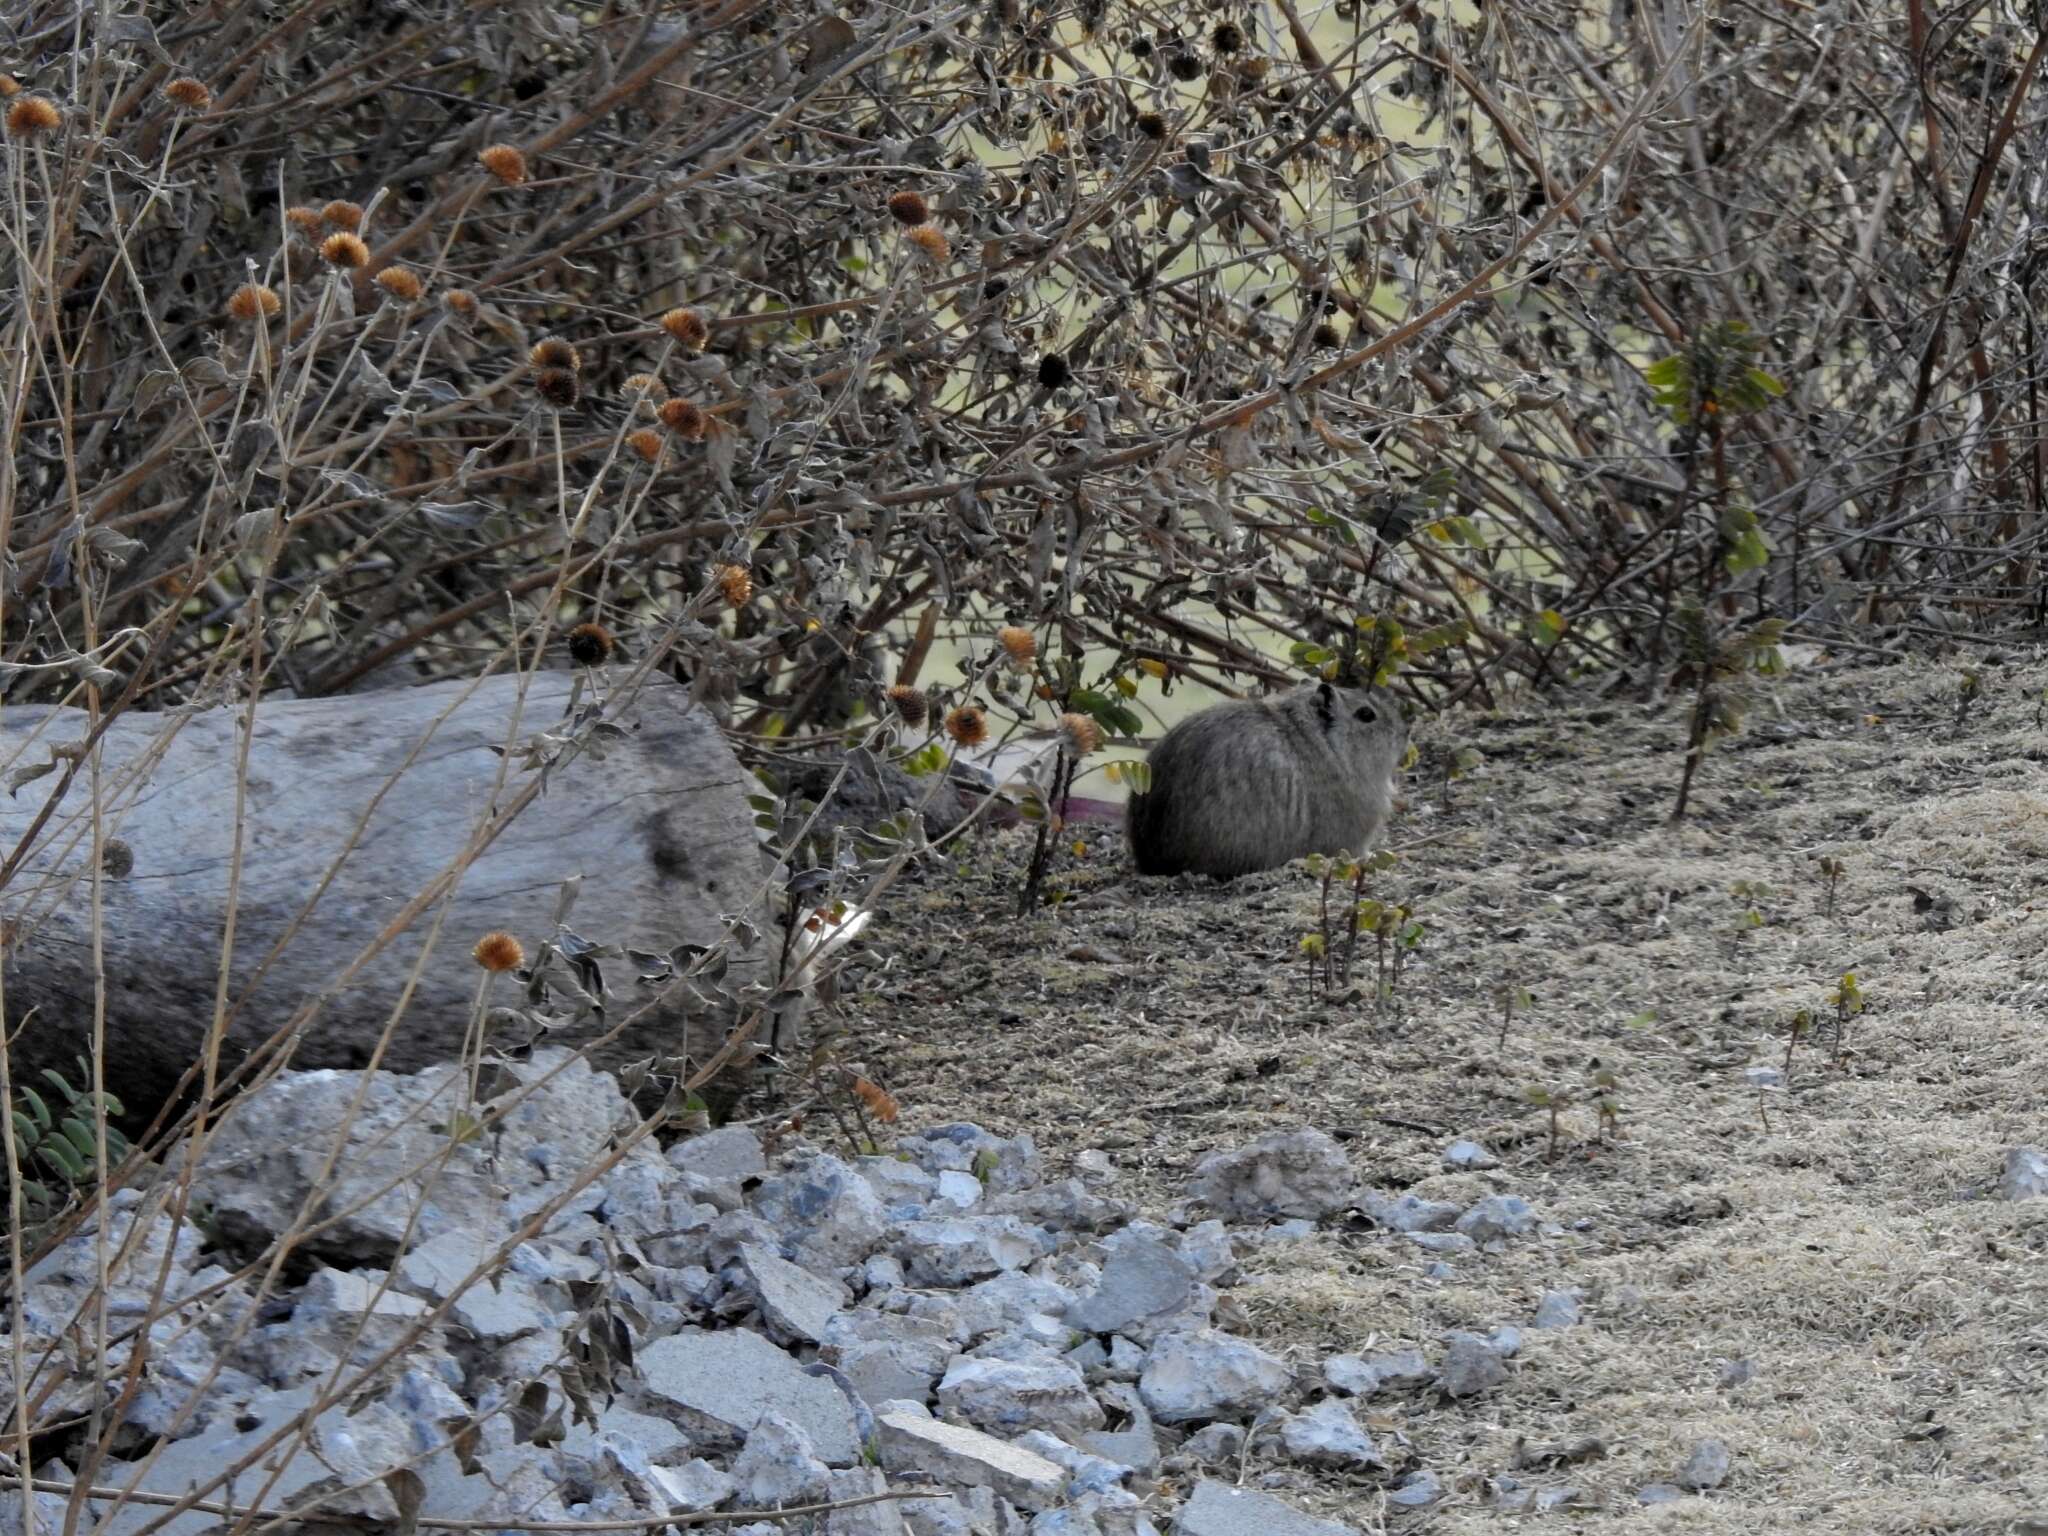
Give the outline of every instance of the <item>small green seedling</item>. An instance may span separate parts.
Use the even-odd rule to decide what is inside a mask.
[[[1820,856],[1817,860],[1817,867],[1826,883],[1824,915],[1831,919],[1838,884],[1844,872],[1844,865],[1840,859],[1830,856]]]
[[[1849,1020],[1864,1011],[1866,1001],[1853,972],[1845,972],[1839,984],[1831,994],[1829,1000],[1837,1012],[1837,1023],[1834,1060],[1837,1065],[1843,1061]]]
[[[1564,1090],[1535,1085],[1523,1090],[1524,1101],[1548,1111],[1549,1141],[1546,1160],[1554,1163],[1557,1157],[1561,1130],[1560,1114],[1574,1102],[1570,1093]]]
[[[1504,1051],[1514,1012],[1519,1008],[1525,1012],[1535,1003],[1534,995],[1525,987],[1513,981],[1503,980],[1494,988],[1494,1000],[1502,1013],[1497,1048]]]
[[[1743,910],[1738,917],[1738,933],[1763,927],[1766,921],[1761,909],[1772,894],[1768,885],[1760,881],[1737,880],[1730,887],[1730,895]]]
[[[1801,1039],[1810,1035],[1814,1026],[1810,1010],[1800,1009],[1793,1016],[1788,1025],[1787,1032],[1787,1047],[1783,1068],[1789,1073],[1795,1048]]]

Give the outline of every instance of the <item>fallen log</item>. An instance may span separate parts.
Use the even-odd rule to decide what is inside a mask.
[[[260,702],[253,718],[221,1073],[318,999],[289,1053],[293,1067],[362,1068],[412,984],[380,1064],[401,1072],[460,1058],[482,975],[469,952],[486,931],[511,932],[530,955],[552,938],[566,882],[579,881],[565,925],[583,940],[655,954],[722,941],[730,913],[759,924],[766,867],[745,796],[753,785],[710,718],[667,680],[606,711],[598,749],[558,754],[544,787],[464,870],[445,903],[428,907],[344,983],[349,966],[532,780],[531,748],[551,751],[565,730],[574,675],[544,672],[525,681],[508,676],[341,697]],[[101,738],[101,896],[107,1084],[134,1108],[156,1105],[200,1056],[211,1020],[228,913],[242,707],[117,716]],[[14,868],[0,888],[0,979],[15,1078],[51,1066],[77,1081],[74,1059],[90,1048],[95,1010],[92,892],[92,779],[78,751],[89,722],[78,709],[26,705],[0,713],[0,860]],[[708,1013],[674,996],[624,1032],[599,1057],[608,1064],[717,1048],[703,1026]],[[638,963],[604,960],[605,1015],[547,1037],[572,1046],[618,1022],[653,994],[635,984]],[[515,976],[499,976],[492,1002],[526,1003]],[[761,963],[735,953],[728,985]],[[36,819],[60,787],[61,799],[39,829]],[[577,709],[593,701],[586,679]]]

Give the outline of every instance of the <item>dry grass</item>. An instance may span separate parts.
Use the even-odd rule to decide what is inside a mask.
[[[1107,1146],[1147,1205],[1163,1209],[1200,1153],[1302,1121],[1342,1135],[1368,1184],[1448,1200],[1521,1193],[1553,1228],[1431,1282],[1405,1239],[1343,1230],[1261,1252],[1239,1292],[1248,1330],[1310,1371],[1330,1352],[1436,1342],[1443,1330],[1526,1322],[1544,1290],[1581,1287],[1586,1321],[1568,1332],[1529,1333],[1509,1385],[1475,1405],[1380,1398],[1375,1433],[1404,1442],[1455,1491],[1418,1529],[1472,1533],[1501,1526],[1485,1492],[1518,1452],[1597,1435],[1604,1458],[1523,1480],[1575,1484],[1602,1507],[1544,1517],[1544,1529],[2007,1533],[2048,1507],[2048,1207],[1987,1200],[2006,1147],[2043,1138],[2039,859],[2048,813],[2024,788],[2040,755],[2029,699],[2048,675],[2035,665],[1999,671],[1966,729],[1950,728],[1951,667],[1918,665],[1804,675],[1771,688],[1749,734],[1707,762],[1698,824],[1666,825],[1682,720],[1623,709],[1547,718],[1442,720],[1422,733],[1428,752],[1478,744],[1488,759],[1443,808],[1418,789],[1395,837],[1419,844],[1387,882],[1429,925],[1396,1007],[1377,1017],[1368,999],[1311,1007],[1294,941],[1314,923],[1315,884],[1296,871],[1223,886],[1130,885],[1109,835],[1068,876],[1066,906],[1022,930],[986,916],[1012,873],[1006,852],[930,886],[892,974],[858,1016],[894,1089],[919,1119],[966,1116],[1035,1135],[1054,1157]],[[1827,1034],[1798,1046],[1786,1089],[1760,1096],[1743,1069],[1783,1063],[1786,1022],[1854,967],[1870,1003],[1837,1070]],[[1564,1155],[1547,1162],[1544,1117],[1520,1098],[1530,1083],[1583,1089],[1593,1059],[1619,1070],[1622,1136],[1602,1145],[1587,1107],[1567,1112]],[[1633,1490],[1673,1473],[1703,1436],[1725,1439],[1736,1467],[1724,1491],[1671,1508],[1638,1508]],[[1377,1529],[1373,1488],[1288,1472],[1282,1480],[1309,1504]],[[1489,1139],[1506,1165],[1485,1175],[1441,1172],[1435,1153],[1455,1133]],[[1500,1051],[1489,991],[1505,975],[1537,994]],[[1767,883],[1763,928],[1737,930],[1736,879]],[[1812,858],[1826,852],[1848,863],[1830,919]],[[1912,886],[1952,900],[1952,927],[1916,907]],[[1721,1385],[1731,1361],[1750,1362],[1750,1380]],[[1441,1127],[1421,1135],[1377,1115]]]

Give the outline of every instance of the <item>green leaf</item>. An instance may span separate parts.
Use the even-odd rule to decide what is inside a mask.
[[[41,1097],[31,1088],[24,1084],[20,1090],[22,1096],[26,1101],[37,1125],[43,1131],[47,1131],[53,1123],[53,1118],[49,1109]]]
[[[61,1124],[62,1132],[81,1156],[90,1161],[97,1155],[97,1142],[93,1127],[89,1124],[74,1117],[67,1117]]]
[[[1418,632],[1408,637],[1407,646],[1412,655],[1422,655],[1449,646],[1461,644],[1469,638],[1471,631],[1469,623],[1463,619]]]
[[[85,1162],[68,1142],[61,1138],[52,1138],[37,1147],[36,1152],[74,1184],[82,1181],[86,1175],[87,1167]]]
[[[1753,367],[1746,370],[1744,377],[1753,388],[1773,398],[1782,397],[1786,392],[1786,385],[1780,380],[1763,369]]]
[[[52,1069],[44,1069],[42,1074],[58,1091],[64,1103],[68,1105],[74,1102],[80,1095],[61,1074]],[[82,1058],[79,1063],[82,1078],[89,1080],[90,1075]]]
[[[40,1139],[42,1131],[25,1112],[19,1110],[11,1111],[16,1139],[20,1147],[25,1151],[33,1149]]]

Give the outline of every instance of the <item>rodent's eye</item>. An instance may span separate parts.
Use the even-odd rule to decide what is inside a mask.
[[[1362,723],[1369,724],[1374,723],[1378,718],[1377,712],[1373,706],[1369,704],[1359,707],[1355,712],[1355,719]]]

